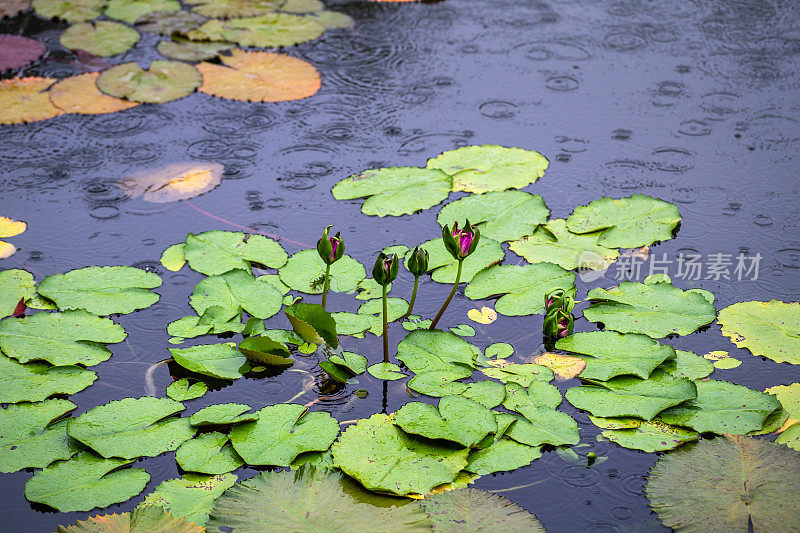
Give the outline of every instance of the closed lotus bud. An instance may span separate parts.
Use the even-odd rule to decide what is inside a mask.
[[[410,272],[416,277],[418,277],[426,273],[428,268],[429,253],[424,249],[419,247],[415,247],[410,256],[407,265]]]
[[[453,225],[452,231],[446,224],[443,229],[443,241],[448,252],[457,260],[461,261],[473,252],[477,247],[480,237],[480,232],[477,228],[473,228],[470,224],[467,219],[464,228],[459,228],[457,221]]]
[[[333,237],[329,237],[329,233],[331,226],[327,226],[324,230],[322,235],[317,244],[317,250],[320,257],[326,264],[332,264],[343,256],[345,248],[345,246],[339,232]]]
[[[547,314],[544,320],[543,327],[543,332],[546,337],[561,338],[566,337],[572,333],[574,325],[574,319],[571,314],[561,309],[558,309],[553,312]]]
[[[396,277],[398,273],[399,260],[396,254],[389,256],[381,252],[375,262],[372,273],[373,275],[373,279],[380,285],[385,286],[391,283]]]
[[[570,296],[561,288],[557,288],[552,290],[545,295],[545,301],[544,301],[546,313],[550,313],[557,309],[561,309],[570,314],[574,306],[574,299]]]

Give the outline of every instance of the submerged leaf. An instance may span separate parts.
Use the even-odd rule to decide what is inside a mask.
[[[62,313],[37,313],[31,316],[22,318],[8,318],[0,322],[0,346],[5,354],[18,360],[23,363],[34,360],[44,360],[56,365],[70,365],[79,364],[91,366],[106,360],[111,356],[111,352],[100,343],[117,343],[125,339],[126,334],[122,327],[107,318],[101,318],[84,311],[69,311]]]
[[[165,398],[142,397],[140,398],[127,398],[91,408],[80,416],[69,421],[67,431],[70,436],[95,450],[104,457],[118,457],[129,459],[146,456],[152,457],[167,451],[173,451],[194,435],[195,430],[190,427],[188,419],[171,417],[185,408],[181,403]]]
[[[543,175],[549,164],[546,158],[537,152],[516,148],[509,148],[493,145],[484,145],[480,146],[468,146],[445,152],[427,162],[427,168],[440,170],[453,177],[453,190],[472,192],[480,194],[491,191],[500,191],[512,188],[519,189],[531,184]]]
[[[126,63],[115,66],[101,73],[97,80],[97,86],[103,93],[118,98],[123,98],[131,101],[145,103],[164,103],[188,96],[202,84],[202,76],[196,68],[183,62],[162,60],[154,60],[148,70],[143,69],[136,63]]]
[[[60,38],[61,45],[72,50],[83,50],[95,56],[108,57],[120,54],[129,50],[138,42],[140,37],[137,31],[123,24],[110,21],[101,20],[95,22],[74,24],[66,29],[62,34]]]
[[[219,185],[224,171],[223,165],[213,162],[186,162],[177,163],[154,169],[140,171],[124,176],[120,182],[123,191],[130,197],[137,197],[142,196],[143,200],[156,203],[163,203],[189,199],[200,195],[213,189]]]
[[[323,451],[329,448],[339,433],[339,424],[331,415],[325,412],[306,413],[307,408],[298,404],[277,404],[260,409],[258,421],[236,424],[231,430],[230,437],[236,451],[249,465],[263,465],[288,466],[301,453],[312,451]]]
[[[635,248],[661,241],[671,239],[674,228],[680,223],[681,219],[678,209],[675,205],[665,201],[647,196],[636,194],[627,198],[615,199],[605,197],[575,209],[566,222],[568,228],[571,232],[581,234],[599,232],[598,244],[610,248]]]
[[[118,469],[133,462],[133,459],[101,458],[86,450],[69,460],[57,462],[34,474],[25,484],[25,496],[29,501],[48,505],[62,512],[87,511],[97,507],[102,508],[112,504],[122,502],[140,493],[145,487],[151,476],[142,469]]]
[[[506,533],[544,533],[545,529],[536,517],[522,507],[503,497],[492,493],[476,489],[466,488],[433,495],[420,501],[420,505],[431,518],[437,533],[459,533],[497,530]]]
[[[362,207],[362,212],[368,215],[387,216],[399,216],[430,208],[447,198],[451,190],[451,178],[441,171],[411,167],[393,167],[367,170],[344,179],[333,186],[332,193],[337,200],[348,200],[358,198],[367,198]]]
[[[53,105],[46,91],[57,80],[49,78],[30,77],[0,80],[0,124],[17,124],[45,120],[59,115],[63,112]],[[0,258],[10,256],[14,251],[9,252],[0,248]]]
[[[547,293],[556,288],[564,288],[569,295],[574,295],[575,273],[566,271],[559,266],[548,263],[540,263],[533,265],[497,265],[479,272],[474,276],[463,293],[470,299],[483,299],[498,295],[502,295],[495,303],[495,308],[498,313],[508,316],[515,316],[544,313],[544,298]]]
[[[199,90],[205,94],[235,100],[254,102],[279,102],[302,99],[313,95],[320,89],[321,83],[319,73],[313,65],[301,59],[282,54],[234,49],[230,55],[220,55],[221,65],[205,62],[196,66],[203,76],[203,83]]]
[[[67,459],[82,449],[79,443],[69,438],[66,432],[67,421],[58,419],[76,408],[75,404],[66,400],[54,399],[38,403],[23,403],[9,406],[0,410],[0,472],[5,473],[13,472],[26,468],[43,468],[57,460]]]
[[[348,427],[331,448],[336,466],[357,480],[369,490],[389,492],[400,495],[415,494],[427,494],[436,486],[454,481],[461,470],[466,466],[468,449],[454,449],[423,442],[406,434],[393,424],[391,418],[382,414],[375,414]]]
[[[27,65],[38,59],[45,53],[46,49],[40,42],[30,38],[19,35],[7,34],[0,34],[0,73],[10,70],[18,69]]]
[[[782,446],[765,441],[744,437],[729,437],[702,441],[692,447],[686,447],[660,457],[651,471],[644,490],[653,508],[666,526],[688,532],[722,531],[747,533],[750,521],[754,532],[792,532],[800,521],[800,454]]]
[[[124,266],[108,266],[104,267],[90,267],[73,270],[64,274],[57,274],[48,276],[38,284],[38,293],[53,301],[61,310],[82,309],[98,315],[125,314],[148,307],[159,300],[159,295],[149,289],[160,287],[163,282],[158,275],[136,268]]]
[[[299,471],[262,472],[250,479],[236,485],[217,500],[208,523],[208,533],[219,533],[231,529],[243,533],[254,533],[273,530],[302,533],[310,533],[322,531],[391,531],[399,533],[430,531],[430,523],[424,513],[415,505],[374,495],[363,490],[337,473],[327,472],[306,468]]]
[[[587,320],[604,323],[606,328],[625,333],[642,333],[654,338],[661,338],[670,334],[687,335],[712,322],[716,317],[716,310],[703,294],[691,291],[683,291],[670,283],[660,282],[640,283],[627,281],[610,289],[595,288],[588,292],[588,298],[593,304],[583,312]]]
[[[793,364],[800,364],[800,303],[795,302],[785,303],[778,300],[772,300],[768,302],[752,301],[733,304],[721,310],[717,319],[722,326],[722,334],[728,337],[739,347],[747,348],[753,355],[766,357],[777,362],[787,362]]]

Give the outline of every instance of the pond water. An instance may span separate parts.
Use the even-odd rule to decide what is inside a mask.
[[[28,230],[12,240],[20,251],[0,263],[0,268],[25,268],[38,277],[91,265],[132,265],[161,274],[160,302],[146,310],[117,318],[129,334],[127,341],[112,346],[113,358],[95,367],[100,379],[72,398],[80,413],[108,401],[147,394],[146,373],[150,365],[169,357],[165,324],[192,313],[187,298],[201,276],[188,269],[170,273],[159,264],[160,252],[194,232],[245,227],[280,237],[289,254],[312,246],[326,224],[334,224],[346,240],[348,253],[370,267],[378,251],[391,244],[413,245],[439,235],[438,208],[397,218],[368,217],[360,212],[361,201],[336,202],[329,191],[335,182],[363,169],[387,166],[418,166],[442,151],[466,145],[495,144],[537,150],[551,160],[546,175],[526,190],[542,195],[555,219],[601,196],[651,195],[678,204],[683,220],[675,239],[653,246],[650,256],[667,260],[674,284],[682,288],[700,287],[715,293],[717,309],[742,300],[800,299],[800,162],[800,3],[753,1],[448,0],[435,3],[326,2],[356,20],[354,30],[331,30],[320,39],[288,50],[317,66],[323,87],[313,98],[278,104],[241,103],[198,94],[164,105],[145,105],[110,115],[61,117],[32,124],[0,127],[0,215],[28,221]],[[498,492],[530,510],[553,532],[665,531],[643,493],[644,478],[657,457],[595,440],[599,430],[566,401],[561,407],[579,422],[583,457],[589,450],[606,459],[589,469],[550,452],[523,469],[479,478],[475,487]],[[314,387],[296,399],[343,421],[396,410],[410,399],[403,382],[384,384],[366,374],[341,390],[319,390],[323,375],[314,356],[299,355],[295,366],[274,377],[239,380],[188,403],[190,413],[205,405],[233,401],[259,407],[290,400],[303,390],[310,373],[317,377]],[[114,181],[129,172],[188,160],[217,161],[227,168],[220,187],[184,203],[155,204],[127,198]],[[799,381],[800,369],[757,357],[729,342],[715,322],[703,332],[668,340],[674,347],[700,353],[724,349],[743,363],[733,370],[716,370],[720,378],[757,389]],[[463,296],[463,284],[441,325],[472,324],[478,335],[468,340],[483,348],[495,342],[511,342],[522,359],[542,349],[542,316],[506,317],[486,326],[469,322],[465,313],[476,304]],[[95,513],[57,513],[26,501],[23,492],[32,470],[1,476],[0,522],[6,531],[50,531]],[[62,26],[26,14],[0,22],[0,33],[21,33],[45,42],[49,54],[20,74],[65,77],[85,68],[57,43]],[[681,252],[699,253],[709,262],[714,254],[762,256],[757,280],[712,279],[680,277],[676,259]],[[131,511],[160,482],[180,475],[172,453],[135,462],[152,476],[143,493],[107,512]],[[423,277],[416,312],[432,317],[450,288]],[[379,361],[381,340],[368,334],[365,341],[342,336],[343,346]],[[121,58],[144,63],[157,58],[151,36]],[[156,395],[162,396],[177,369],[162,365],[152,373]],[[331,294],[328,309],[354,311],[361,302],[349,295]],[[613,267],[606,277],[578,284],[578,300],[592,287],[616,285]],[[402,271],[392,293],[408,299],[414,278]],[[280,314],[267,321],[267,328],[289,328],[287,320]],[[390,331],[393,346],[405,332],[395,323]],[[595,325],[579,318],[576,331],[591,331]],[[352,394],[358,387],[370,390],[366,400]],[[562,392],[578,380],[557,383]],[[520,259],[507,251],[507,264]],[[648,262],[635,280],[647,276]]]

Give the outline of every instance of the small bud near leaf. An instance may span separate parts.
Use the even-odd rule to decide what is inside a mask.
[[[421,276],[427,272],[428,268],[429,255],[426,249],[415,247],[411,253],[408,262],[408,270],[416,277]]]
[[[446,250],[457,260],[461,261],[471,254],[477,247],[480,237],[480,230],[471,226],[467,219],[463,228],[459,228],[457,222],[454,222],[452,230],[446,224],[443,229],[443,239]]]
[[[329,233],[332,226],[326,226],[321,237],[317,243],[317,250],[320,257],[325,263],[329,265],[334,263],[344,255],[345,246],[339,231],[334,237],[329,237]]]
[[[388,256],[381,251],[374,265],[372,273],[375,281],[382,286],[385,286],[391,283],[397,277],[399,265],[399,261],[396,254]]]

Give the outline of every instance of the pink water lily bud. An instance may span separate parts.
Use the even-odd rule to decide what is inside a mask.
[[[461,261],[469,255],[476,249],[480,236],[478,228],[471,226],[468,219],[463,228],[459,228],[457,222],[453,223],[453,228],[451,231],[447,225],[443,228],[443,238],[445,246],[449,253],[457,260]]]

